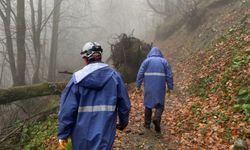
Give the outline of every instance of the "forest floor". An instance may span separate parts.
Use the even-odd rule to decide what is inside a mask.
[[[240,22],[235,24],[229,28],[225,30],[223,34],[212,42],[212,44],[206,49],[204,53],[197,53],[180,61],[172,61],[174,73],[174,83],[175,87],[174,91],[170,97],[166,97],[165,102],[165,110],[163,113],[161,125],[162,131],[161,135],[156,133],[152,124],[150,130],[143,128],[144,118],[143,92],[135,93],[135,86],[131,85],[129,89],[129,93],[132,105],[129,124],[125,131],[118,132],[114,145],[114,150],[126,149],[135,150],[139,149],[146,150],[184,150],[188,149],[203,150],[222,150],[229,149],[237,139],[243,139],[250,148],[250,84],[250,30],[249,26],[250,22],[250,18],[246,16]],[[247,9],[246,14],[249,14],[249,9]],[[180,56],[183,54],[177,54]]]
[[[158,150],[173,149],[177,149],[179,143],[175,139],[173,134],[172,133],[171,128],[172,120],[174,116],[173,107],[178,107],[179,103],[181,103],[175,95],[175,94],[171,95],[170,97],[166,97],[166,105],[165,109],[163,113],[161,127],[161,132],[160,134],[155,132],[153,123],[151,123],[151,128],[147,129],[143,127],[144,119],[144,113],[143,96],[142,92],[138,93],[134,92],[134,88],[130,90],[130,95],[132,106],[130,116],[130,121],[128,127],[123,131],[118,131],[117,133],[115,142],[113,148],[114,150],[127,149],[134,150],[138,149],[149,150]]]
[[[175,65],[176,69],[175,72],[181,76],[175,76],[174,82],[175,86],[175,90],[171,94],[169,98],[166,93],[165,102],[165,108],[162,116],[161,127],[161,134],[155,132],[153,123],[151,123],[150,129],[144,128],[144,115],[143,94],[143,90],[138,93],[135,90],[135,85],[133,84],[129,85],[129,94],[131,101],[131,106],[130,119],[128,127],[122,132],[118,131],[117,133],[115,142],[113,146],[113,150],[120,150],[124,149],[135,150],[141,149],[142,150],[166,150],[187,149],[182,147],[182,143],[180,135],[181,130],[180,129],[182,125],[186,123],[184,117],[183,121],[185,122],[180,122],[183,116],[182,114],[188,115],[192,115],[190,111],[190,105],[187,105],[188,101],[188,94],[187,90],[188,84],[192,81],[191,64],[187,63],[179,63]]]

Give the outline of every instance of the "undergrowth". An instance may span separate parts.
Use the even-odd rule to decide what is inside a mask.
[[[233,104],[236,111],[243,112],[244,116],[243,120],[250,122],[250,81],[249,77],[250,57],[250,51],[249,47],[250,43],[250,28],[249,23],[246,22],[241,24],[235,25],[228,29],[228,32],[220,38],[214,42],[213,46],[207,52],[207,56],[204,62],[207,63],[199,67],[200,69],[197,73],[199,77],[195,79],[193,83],[190,87],[190,92],[199,97],[203,99],[208,99],[213,93],[219,96],[221,101],[230,101],[226,104]]]
[[[21,130],[19,139],[21,139],[16,143],[17,147],[16,150],[21,150],[19,149],[26,150],[35,150],[39,149],[43,150],[47,148],[46,142],[49,138],[51,135],[55,135],[57,130],[57,115],[53,114],[54,115],[50,115],[47,120],[39,122],[34,122],[26,124],[21,123],[17,123],[17,127],[20,126],[21,126],[22,130]],[[50,147],[51,150],[56,149],[56,147]]]

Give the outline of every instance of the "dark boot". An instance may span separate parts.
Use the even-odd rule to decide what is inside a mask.
[[[145,107],[145,111],[144,122],[144,127],[148,129],[150,129],[151,119],[152,113],[152,109]]]
[[[160,123],[161,121],[161,117],[163,112],[163,108],[161,107],[157,108],[156,109],[155,114],[153,119],[153,123],[155,127],[155,131],[158,133],[162,132],[161,131]]]

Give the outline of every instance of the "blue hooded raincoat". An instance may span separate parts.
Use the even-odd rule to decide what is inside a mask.
[[[141,65],[137,75],[136,83],[137,87],[141,86],[143,79],[144,81],[144,105],[148,108],[153,108],[158,107],[160,106],[164,108],[165,97],[166,89],[166,83],[168,88],[168,89],[173,90],[173,79],[171,67],[163,56],[159,48],[155,47],[153,47]]]
[[[59,116],[58,139],[64,139],[71,138],[73,147],[74,150],[111,150],[115,137],[116,131],[117,113],[119,118],[119,124],[124,127],[127,127],[130,108],[130,102],[126,88],[119,74],[112,69],[107,64],[101,63],[94,63],[86,66],[81,70],[73,74],[73,76],[64,90],[61,97]]]

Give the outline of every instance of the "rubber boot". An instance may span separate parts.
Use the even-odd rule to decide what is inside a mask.
[[[162,132],[161,131],[160,122],[161,124],[161,117],[163,112],[163,108],[159,107],[160,108],[156,108],[155,114],[153,119],[153,123],[155,127],[155,131],[158,133]]]
[[[151,119],[152,113],[152,109],[145,107],[145,111],[144,122],[144,127],[148,129],[150,129]]]

